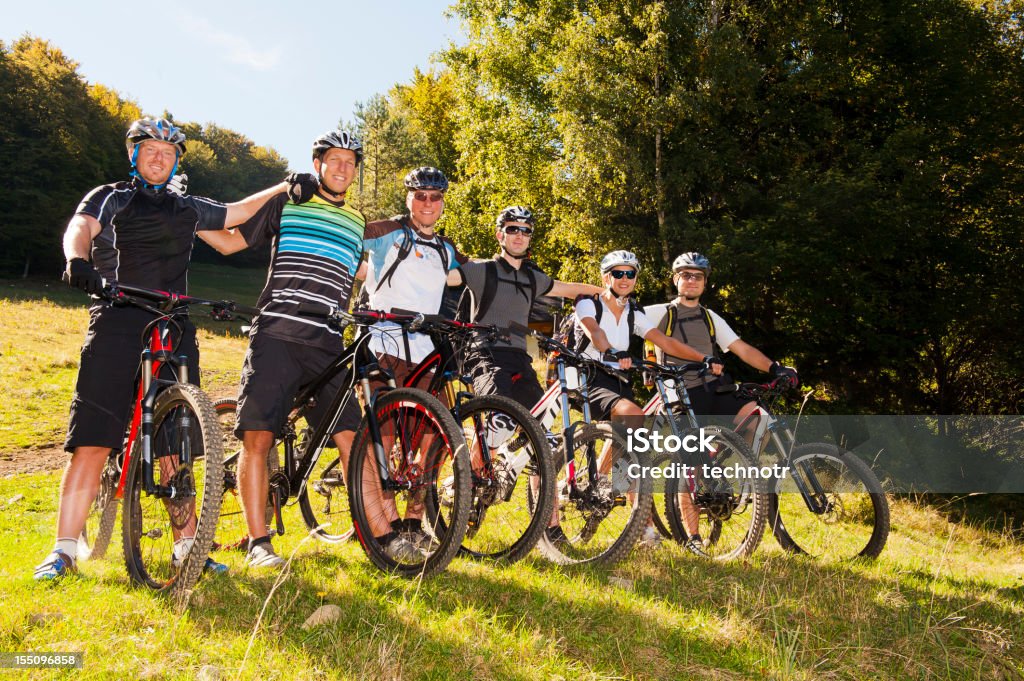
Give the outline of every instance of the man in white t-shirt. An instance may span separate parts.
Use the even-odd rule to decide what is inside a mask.
[[[364,245],[367,261],[364,289],[368,294],[368,304],[371,309],[388,311],[406,310],[428,314],[438,314],[445,291],[448,273],[469,261],[451,241],[435,232],[435,225],[442,215],[448,180],[442,171],[431,167],[420,167],[409,172],[404,181],[407,192],[408,214],[367,224],[364,235]],[[409,372],[434,349],[430,336],[419,333],[403,333],[400,326],[385,321],[370,328],[372,336],[370,348],[380,358],[382,366],[394,372],[396,384],[401,386]],[[431,375],[426,375],[416,387],[426,388]]]

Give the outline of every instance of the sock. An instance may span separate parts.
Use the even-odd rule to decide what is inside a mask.
[[[402,521],[404,531],[409,532],[422,532],[422,523],[421,519],[417,518],[407,518]]]
[[[249,552],[256,546],[260,544],[266,544],[270,545],[271,541],[269,535],[264,535],[257,538],[250,538],[248,548]]]
[[[702,544],[703,544],[703,540],[699,532],[690,536],[689,541],[696,542]]]
[[[393,531],[377,538],[377,540],[381,545],[386,547],[393,540],[397,537],[397,532]]]
[[[391,521],[390,524],[393,532],[396,533],[402,532],[404,530],[403,521],[402,519]]]
[[[78,540],[64,537],[58,537],[55,542],[54,551],[60,551],[77,561]]]
[[[174,542],[174,547],[173,552],[176,559],[180,561],[183,561],[190,551],[195,541],[195,537],[182,537]]]

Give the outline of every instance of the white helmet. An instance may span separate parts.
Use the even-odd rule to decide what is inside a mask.
[[[638,274],[640,270],[639,261],[634,253],[624,250],[615,250],[605,255],[602,259],[600,265],[601,273],[604,274],[619,266],[628,266],[634,268]]]

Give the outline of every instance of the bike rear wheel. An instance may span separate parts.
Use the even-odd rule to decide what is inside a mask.
[[[458,414],[473,463],[473,496],[466,536],[462,543],[462,551],[473,558],[509,562],[517,561],[533,549],[547,525],[553,507],[556,481],[550,450],[545,433],[539,422],[520,404],[509,398],[497,395],[471,397],[459,407]],[[429,493],[426,498],[426,512],[431,524],[444,522],[443,508],[452,504],[445,479],[442,483],[439,497]],[[491,462],[485,466],[481,454],[485,447],[489,453]]]
[[[369,559],[380,569],[407,577],[430,576],[444,569],[459,550],[466,533],[472,496],[470,457],[461,429],[450,412],[433,396],[421,390],[402,388],[385,392],[375,401],[374,414],[379,429],[388,485],[383,485],[368,416],[364,418],[354,439],[348,471],[351,514],[356,534]],[[398,521],[423,512],[426,497],[448,494],[452,501],[451,507],[443,507],[437,518],[424,517],[422,525],[429,540],[413,548],[404,538]],[[450,488],[442,492],[440,485]]]
[[[235,550],[244,552],[248,550],[249,535],[242,509],[241,495],[238,488],[238,473],[237,468],[242,449],[242,442],[235,435],[237,401],[229,398],[216,401],[213,405],[220,425],[224,460],[224,488],[219,518],[213,544],[212,550]],[[279,470],[279,455],[276,441],[267,458],[267,479],[273,481],[275,473]],[[274,526],[274,509],[269,497],[265,518],[268,534],[272,536],[276,533]]]
[[[781,546],[788,551],[807,554],[827,560],[841,560],[859,557],[876,558],[885,547],[890,528],[889,506],[880,482],[868,466],[853,454],[828,443],[813,443],[797,446],[791,454],[788,474],[776,482],[774,493],[770,495],[769,517],[774,535]]]
[[[208,398],[198,387],[188,384],[174,384],[160,393],[154,405],[152,449],[154,482],[158,485],[174,489],[174,496],[162,497],[146,494],[143,469],[141,437],[134,446],[124,492],[124,508],[122,522],[122,539],[129,576],[137,583],[172,596],[186,595],[199,579],[209,553],[217,524],[223,489],[223,453],[221,432],[214,409]],[[190,539],[191,545],[179,560],[174,553],[176,539]]]
[[[652,505],[652,482],[649,476],[632,477],[627,472],[634,463],[641,471],[649,469],[648,460],[642,453],[629,451],[625,428],[616,424],[600,422],[581,425],[573,439],[573,455],[567,459],[555,454],[555,461],[559,467],[556,506],[563,537],[552,538],[548,533],[542,536],[537,546],[549,560],[559,564],[587,564],[610,565],[622,560],[635,545],[650,517]],[[592,485],[588,470],[591,465],[599,472],[596,483]],[[602,454],[607,450],[604,468],[608,473],[600,474]],[[570,484],[569,475],[574,477],[574,485]],[[571,473],[567,460],[573,464]]]
[[[336,450],[325,448],[308,475],[305,487],[298,500],[301,513],[306,526],[319,540],[332,544],[348,541],[353,535],[350,502],[343,463]],[[303,443],[299,442],[299,450],[302,451]]]
[[[118,452],[112,452],[108,458],[101,475],[100,486],[87,518],[86,525],[79,539],[78,560],[99,559],[105,557],[116,522],[117,512],[120,502],[116,495],[121,473]]]
[[[733,431],[715,426],[706,426],[701,429],[711,442],[710,450],[706,452],[711,461],[706,472],[703,464],[697,465],[689,464],[693,469],[690,477],[673,477],[665,481],[665,514],[675,539],[697,553],[722,561],[749,556],[755,551],[763,536],[768,514],[767,482],[759,477],[726,477],[729,471],[760,469],[746,442]],[[689,508],[695,509],[702,545],[694,546],[689,544],[690,535],[683,522]]]

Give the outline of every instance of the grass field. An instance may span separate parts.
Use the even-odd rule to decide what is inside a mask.
[[[783,554],[768,536],[752,561],[726,564],[704,562],[672,546],[637,551],[615,570],[558,568],[534,556],[509,568],[457,559],[446,573],[422,583],[390,577],[374,570],[357,545],[329,546],[306,540],[297,508],[286,508],[287,535],[276,542],[279,550],[295,559],[275,589],[275,576],[245,571],[240,552],[217,555],[232,567],[232,575],[203,580],[183,613],[161,597],[129,587],[117,536],[106,559],[82,563],[82,575],[58,587],[32,583],[30,571],[51,545],[59,476],[55,472],[0,477],[0,570],[4,607],[0,609],[0,651],[83,651],[84,670],[16,672],[31,677],[119,678],[588,679],[1024,679],[1024,549],[1018,537],[991,527],[952,522],[935,508],[894,502],[890,542],[878,562],[826,564]],[[86,317],[81,295],[54,285],[0,281],[0,456],[61,441]],[[210,321],[201,336],[205,384],[215,396],[233,394],[245,342],[238,334]],[[200,267],[193,270],[193,294],[254,300],[263,273],[254,273],[250,293],[236,276]],[[301,625],[316,608],[337,604],[339,620],[306,630]]]

